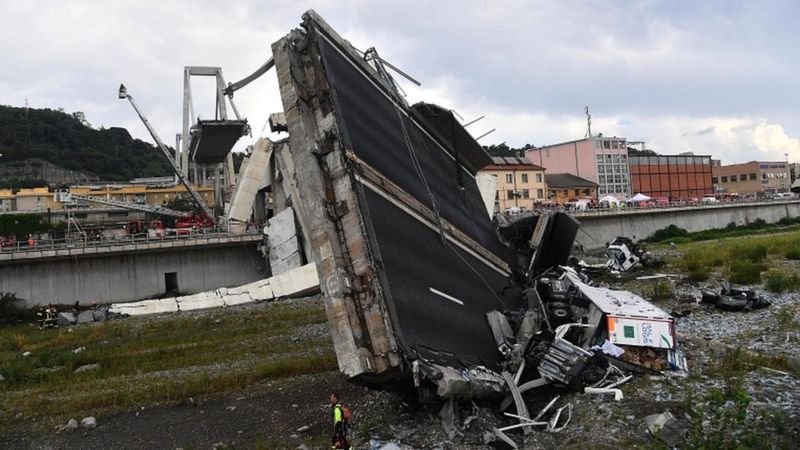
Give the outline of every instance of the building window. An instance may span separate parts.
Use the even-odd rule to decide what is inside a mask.
[[[543,179],[542,175],[541,173],[537,173],[536,176],[536,181],[537,183],[541,183]]]
[[[514,191],[512,190],[507,190],[507,199],[513,199],[514,197]]]
[[[603,148],[606,149],[610,149],[610,141],[603,141]]]
[[[523,173],[521,176],[522,180],[522,183],[528,183],[528,175],[527,173]]]
[[[580,192],[579,189],[574,189],[574,196],[576,197],[580,196]]]
[[[719,180],[718,181],[718,177],[712,177],[712,184],[718,184]]]
[[[721,182],[723,183],[727,183],[728,181],[728,177],[726,176],[722,176],[721,178]]]
[[[543,189],[539,188],[538,190],[537,188],[537,198],[543,198],[544,194],[543,193]]]
[[[598,165],[597,168],[598,173],[605,173],[605,166],[603,165]]]
[[[528,199],[530,198],[529,191],[528,189],[524,189],[523,191],[522,189],[522,198],[524,199]]]
[[[740,174],[739,177],[739,181],[746,181],[747,179],[747,174]]]
[[[750,173],[749,175],[749,179],[752,180],[757,180],[757,174],[755,173]]]
[[[735,175],[731,175],[730,180],[732,182],[736,182],[737,180],[737,176]]]
[[[513,174],[506,174],[505,179],[506,177],[506,183],[513,183]]]

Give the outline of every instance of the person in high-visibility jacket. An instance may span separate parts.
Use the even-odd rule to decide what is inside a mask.
[[[350,447],[346,437],[346,424],[342,405],[339,401],[339,397],[337,393],[332,393],[330,396],[330,402],[332,410],[333,428],[333,433],[331,443],[332,448],[341,449],[349,449]]]

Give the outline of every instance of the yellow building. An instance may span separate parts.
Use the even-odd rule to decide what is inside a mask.
[[[74,186],[69,188],[71,193],[133,203],[144,204],[152,206],[163,206],[180,194],[187,194],[186,188],[182,185],[145,185],[137,184],[115,185],[86,186]],[[213,205],[215,201],[214,190],[211,186],[194,186],[195,191],[201,196],[207,205]],[[106,207],[97,203],[87,205],[93,207]]]
[[[497,178],[497,190],[495,200],[495,212],[505,212],[512,209],[525,210],[532,210],[534,203],[544,201],[546,197],[545,169],[524,158],[514,157],[492,157],[494,163],[480,170]]]
[[[163,206],[180,194],[186,194],[185,186],[179,185],[110,184],[108,185],[84,186],[75,186],[68,188],[71,193],[133,203],[144,204],[152,206]],[[63,209],[71,204],[56,201],[54,192],[45,187],[13,190],[9,189],[0,190],[0,212],[21,211],[31,211],[31,212]],[[213,205],[215,200],[213,187],[194,186],[194,188],[208,205]],[[81,206],[92,208],[108,208],[108,206],[99,203],[87,202],[80,202]]]
[[[5,212],[9,212],[14,210],[14,204],[15,204],[13,191],[10,189],[0,189],[0,213]]]

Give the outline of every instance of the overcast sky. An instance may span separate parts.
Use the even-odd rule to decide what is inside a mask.
[[[508,1],[434,1],[372,2],[339,0],[308,3],[283,1],[68,1],[0,1],[0,104],[38,107],[63,108],[68,112],[83,111],[94,126],[122,126],[141,139],[152,141],[130,106],[116,97],[118,85],[123,81],[167,144],[172,144],[181,124],[182,68],[186,65],[221,66],[229,82],[248,75],[270,56],[270,45],[300,23],[301,13],[314,7],[336,30],[361,50],[374,45],[382,56],[423,83],[420,89],[403,82],[412,103],[423,100],[452,108],[467,120],[483,115],[487,117],[469,128],[476,136],[495,127],[497,131],[481,140],[481,144],[544,145],[583,137],[586,131],[585,104],[592,110],[592,131],[646,141],[658,153],[696,152],[722,158],[724,163],[767,159],[800,161],[800,34],[798,1]],[[257,139],[269,113],[282,110],[274,70],[235,95],[236,104],[252,125],[254,138],[244,137],[240,146]],[[196,113],[205,119],[213,116],[213,85],[199,80],[193,84]]]

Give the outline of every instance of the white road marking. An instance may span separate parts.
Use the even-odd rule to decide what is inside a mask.
[[[460,300],[444,293],[432,287],[429,287],[429,289],[432,293],[436,294],[462,306],[464,305],[463,301]]]

